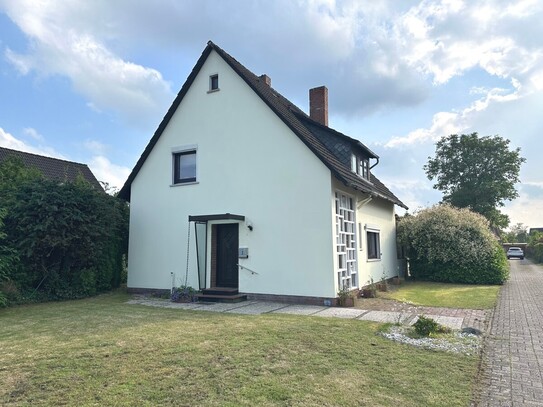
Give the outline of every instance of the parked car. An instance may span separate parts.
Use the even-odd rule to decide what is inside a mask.
[[[524,253],[522,249],[518,247],[510,247],[507,252],[507,257],[508,259],[515,258],[520,258],[520,260],[523,260],[524,258]]]

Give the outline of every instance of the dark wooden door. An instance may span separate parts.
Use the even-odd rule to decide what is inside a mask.
[[[229,287],[238,288],[238,223],[234,224],[225,224],[217,225],[217,252],[216,275],[216,283],[218,287]]]

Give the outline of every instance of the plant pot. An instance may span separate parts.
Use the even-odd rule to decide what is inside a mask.
[[[341,299],[338,301],[340,306],[343,307],[353,307],[354,305],[354,298],[350,297],[342,299]]]
[[[364,288],[361,290],[363,298],[375,298],[376,296],[376,292],[374,289]]]

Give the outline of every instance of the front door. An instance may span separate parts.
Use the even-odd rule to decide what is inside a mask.
[[[217,242],[216,277],[216,285],[219,287],[229,287],[238,288],[238,223],[233,224],[221,224],[217,225]]]

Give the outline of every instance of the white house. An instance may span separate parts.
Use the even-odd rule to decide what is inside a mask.
[[[396,276],[398,268],[395,234],[395,205],[406,206],[373,175],[372,170],[379,161],[378,156],[360,142],[328,127],[327,88],[321,87],[310,90],[310,112],[309,116],[273,89],[267,75],[256,76],[210,40],[120,192],[121,197],[130,201],[130,227],[128,273],[128,286],[131,291],[168,290],[174,285],[186,284],[198,289],[228,287],[233,295],[238,291],[251,298],[320,304],[333,304],[341,287],[357,289],[374,280]]]

